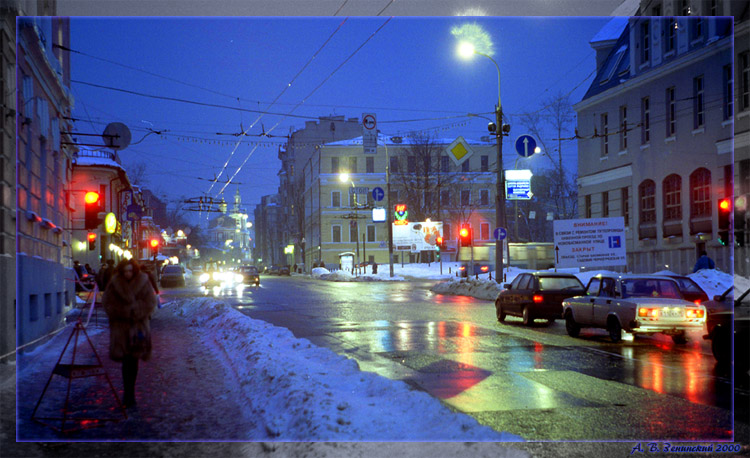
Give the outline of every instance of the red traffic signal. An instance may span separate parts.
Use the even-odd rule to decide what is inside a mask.
[[[728,212],[731,208],[731,204],[729,198],[724,198],[719,201],[719,209],[722,211]]]
[[[93,204],[98,202],[99,200],[99,196],[98,192],[90,191],[85,194],[85,202],[88,204]]]
[[[85,194],[84,200],[85,202],[85,229],[89,230],[97,228],[101,222],[99,218],[99,213],[103,210],[99,192],[90,191]]]
[[[470,227],[462,227],[459,232],[459,236],[461,244],[461,246],[472,246],[473,232]]]
[[[466,228],[461,228],[459,234],[462,238],[468,237],[469,233],[469,230]]]
[[[87,235],[88,245],[89,251],[91,251],[95,249],[97,234],[90,231]]]
[[[158,239],[151,239],[149,243],[150,247],[153,249],[154,249],[158,248],[159,244],[159,243]]]

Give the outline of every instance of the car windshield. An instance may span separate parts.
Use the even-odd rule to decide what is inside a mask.
[[[178,266],[174,265],[175,266],[165,266],[163,270],[164,275],[165,274],[180,274],[182,273],[182,269]]]
[[[674,281],[664,279],[642,278],[623,279],[622,286],[623,298],[634,297],[666,298],[677,299],[682,299],[683,297]]]
[[[240,270],[240,272],[247,274],[257,274],[258,272],[257,268],[255,267],[241,267]]]
[[[584,288],[583,284],[576,278],[564,277],[557,277],[553,276],[547,277],[541,276],[539,278],[540,290],[574,290],[576,289],[583,290]]]
[[[686,278],[674,278],[674,280],[678,282],[680,289],[685,292],[694,293],[705,293],[695,282],[690,279]]]

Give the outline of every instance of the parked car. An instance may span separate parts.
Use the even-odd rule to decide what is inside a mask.
[[[708,294],[693,280],[687,276],[673,275],[667,275],[671,278],[675,279],[685,300],[687,300],[699,304],[709,300]]]
[[[706,323],[707,334],[702,337],[711,340],[712,353],[719,364],[726,364],[732,362],[732,330],[734,330],[734,359],[737,370],[744,373],[750,365],[749,359],[750,341],[750,289],[744,292],[736,300],[733,295],[734,285],[724,293],[705,303],[708,315]]]
[[[563,300],[563,316],[565,320],[567,333],[573,337],[578,337],[581,327],[594,327],[607,329],[613,342],[621,341],[622,330],[634,334],[646,334],[663,333],[670,336],[677,345],[686,343],[686,331],[703,328],[706,318],[706,307],[684,300],[676,280],[666,276],[642,275],[598,275],[590,279],[584,295]]]
[[[237,273],[243,276],[243,283],[248,284],[254,284],[258,287],[260,283],[260,279],[258,269],[254,266],[241,266],[237,269]]]
[[[280,267],[276,265],[272,265],[268,270],[268,274],[273,275],[280,275]]]
[[[503,322],[507,314],[522,317],[524,325],[531,325],[535,319],[545,319],[552,323],[556,319],[562,318],[562,300],[583,294],[584,286],[578,278],[572,274],[548,272],[521,273],[509,284],[504,285],[504,290],[500,292],[495,301],[496,314],[498,321]]]
[[[286,265],[284,266],[279,267],[279,271],[278,275],[283,275],[290,276],[290,266]]]
[[[177,286],[185,286],[185,281],[184,274],[182,266],[178,265],[166,265],[162,270],[160,283],[162,287]]]

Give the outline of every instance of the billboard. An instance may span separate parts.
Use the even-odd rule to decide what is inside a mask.
[[[401,225],[393,224],[393,245],[395,250],[417,252],[437,249],[436,248],[437,237],[442,236],[443,226],[443,222],[408,222],[407,224]]]
[[[572,220],[554,220],[554,237],[556,264],[557,268],[578,267],[614,266],[627,265],[626,256],[624,218],[619,216],[610,218],[595,218]]]

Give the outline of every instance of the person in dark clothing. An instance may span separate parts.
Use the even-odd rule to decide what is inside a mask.
[[[714,261],[708,256],[706,251],[702,251],[701,254],[694,267],[693,273],[697,272],[704,269],[714,269],[715,265]]]
[[[375,262],[373,262],[372,268],[372,272],[373,274],[377,274],[378,272],[378,264]]]
[[[81,286],[81,281],[84,274],[84,268],[80,265],[79,261],[75,260],[74,263],[73,267],[75,272],[77,276],[75,286],[75,291],[77,292],[84,291],[82,284]]]
[[[92,267],[91,267],[89,263],[85,264],[85,271],[90,275],[94,275],[95,273]]]
[[[297,269],[298,267],[296,263],[293,265],[292,272],[297,273]]]

